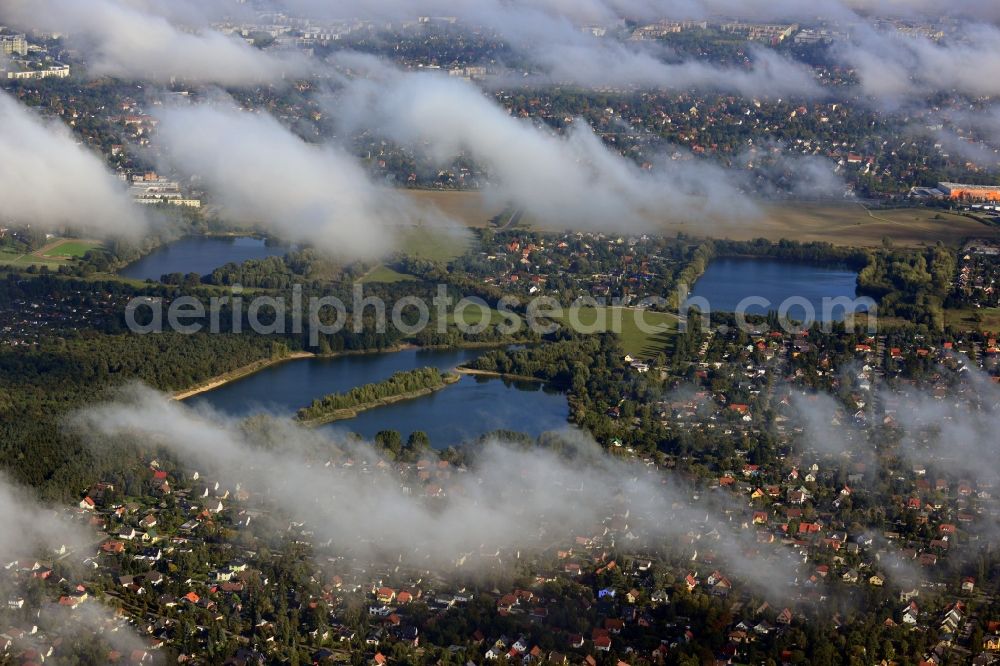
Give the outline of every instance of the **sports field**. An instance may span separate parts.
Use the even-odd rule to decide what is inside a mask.
[[[101,243],[97,241],[75,240],[60,240],[43,248],[34,254],[49,258],[79,258],[84,256],[88,252],[101,246]]]
[[[27,253],[19,253],[4,249],[0,249],[0,265],[19,267],[27,267],[32,265],[56,268],[71,260],[83,257],[89,251],[99,247],[103,244],[98,241],[71,239],[55,239],[36,251]]]

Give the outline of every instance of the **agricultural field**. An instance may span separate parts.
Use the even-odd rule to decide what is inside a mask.
[[[773,241],[786,239],[804,242],[818,241],[850,246],[873,247],[881,245],[885,237],[900,246],[920,246],[940,242],[957,247],[967,238],[1000,239],[1000,226],[991,226],[965,216],[927,208],[902,208],[882,210],[870,210],[857,203],[806,203],[788,202],[777,204],[761,203],[759,216],[709,220],[688,221],[662,218],[651,221],[651,228],[665,234],[685,233],[695,237],[713,237],[746,240],[763,237]],[[409,194],[419,201],[431,202],[443,211],[471,227],[486,227],[506,211],[500,207],[489,208],[481,194],[470,192],[416,191]],[[555,231],[564,229],[546,225],[542,220],[526,215],[518,219],[517,225]],[[616,227],[609,222],[609,231]]]
[[[859,204],[787,204],[764,205],[758,217],[715,221],[707,224],[686,224],[682,222],[664,222],[661,231],[671,233],[683,232],[695,236],[708,236],[741,240],[764,238],[773,241],[785,239],[803,242],[828,242],[836,245],[856,247],[878,247],[887,238],[895,245],[905,247],[932,245],[940,242],[957,248],[967,238],[1000,238],[1000,227],[993,227],[964,216],[928,208],[905,208],[881,210],[870,210]]]
[[[438,210],[446,217],[470,227],[477,228],[487,228],[493,220],[503,213],[506,208],[502,205],[493,205],[487,202],[485,197],[479,192],[422,190],[407,190],[406,194],[419,204]]]

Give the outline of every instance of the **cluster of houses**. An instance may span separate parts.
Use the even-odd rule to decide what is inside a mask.
[[[0,304],[0,344],[15,347],[35,345],[45,337],[62,332],[98,327],[121,313],[127,302],[126,298],[105,292],[87,292],[76,289],[66,293],[44,297],[16,298]]]
[[[466,268],[488,285],[502,286],[505,291],[526,296],[545,294],[559,296],[561,292],[590,295],[594,298],[627,306],[641,294],[667,292],[669,278],[677,261],[669,252],[672,241],[648,236],[621,236],[580,232],[555,235],[544,235],[520,231],[496,234],[494,245],[484,247],[476,262]]]

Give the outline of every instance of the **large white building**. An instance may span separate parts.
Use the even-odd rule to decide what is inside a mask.
[[[38,69],[8,70],[5,78],[18,80],[31,79],[60,78],[66,78],[70,76],[70,66],[57,63],[52,65]],[[0,76],[2,76],[2,71],[0,71]]]
[[[136,203],[149,205],[162,204],[166,203],[174,205],[195,208],[201,208],[201,200],[184,197],[177,182],[155,177],[149,180],[134,180],[130,188],[130,193]]]
[[[25,34],[14,34],[12,35],[0,35],[0,51],[5,55],[13,55],[26,56],[28,53],[28,43]]]

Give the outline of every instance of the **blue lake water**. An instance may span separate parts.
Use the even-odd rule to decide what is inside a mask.
[[[743,300],[750,297],[766,299],[767,304],[747,302],[743,310],[747,314],[763,315],[770,311],[777,311],[780,305],[788,299],[805,299],[812,307],[817,321],[842,321],[845,314],[843,306],[829,309],[824,317],[823,300],[841,297],[856,298],[856,272],[847,268],[826,267],[794,262],[751,258],[720,258],[712,261],[703,275],[694,285],[689,298],[705,298],[714,312],[734,312]],[[788,314],[789,318],[802,320],[806,311],[805,306],[790,304]]]
[[[252,259],[259,259],[271,256],[284,256],[289,250],[288,246],[269,245],[266,240],[252,237],[218,237],[190,236],[170,243],[158,248],[152,252],[122,269],[119,273],[124,277],[143,280],[150,279],[159,281],[162,275],[174,273],[205,275],[230,262],[240,263]]]
[[[413,431],[425,431],[435,447],[442,448],[463,443],[500,428],[536,436],[544,432],[566,428],[569,409],[565,394],[547,389],[538,383],[505,381],[500,379],[464,376],[460,381],[431,395],[362,412],[356,418],[337,422],[321,427],[326,430],[351,431],[371,439],[379,430],[398,430],[405,438]],[[393,353],[349,355],[331,358],[312,358],[295,360],[267,368],[255,374],[185,400],[191,406],[203,405],[240,418],[262,411],[288,416],[314,399],[330,393],[347,391],[355,386],[384,380],[396,372],[430,366],[445,371],[478,357],[482,350],[407,350]]]

